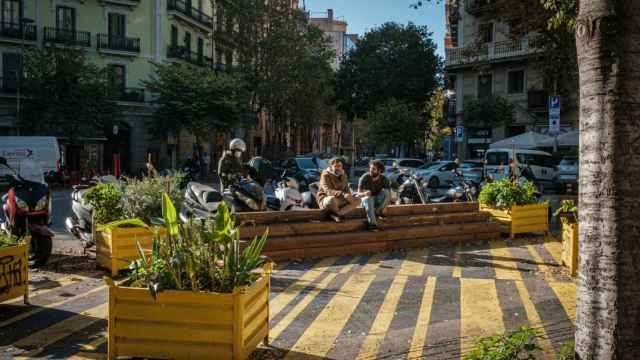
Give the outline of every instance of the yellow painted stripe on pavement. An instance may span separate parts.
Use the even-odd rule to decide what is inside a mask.
[[[460,264],[462,248],[460,244],[458,244],[455,249],[454,259],[454,263],[452,271],[452,277],[456,278],[460,278],[462,277]]]
[[[106,359],[107,355],[103,353],[102,353],[81,352],[67,359],[70,360],[99,360]]]
[[[102,332],[99,337],[96,338],[92,341],[86,344],[82,344],[80,347],[82,351],[68,358],[68,360],[76,360],[93,359],[104,358],[105,354],[95,352],[100,346],[107,342],[107,332]]]
[[[546,261],[541,257],[533,245],[526,245],[527,248],[533,259],[536,263],[538,267],[539,270],[545,274],[549,274],[550,272],[550,266],[546,265]]]
[[[572,282],[568,282],[548,281],[549,286],[551,287],[556,295],[562,306],[566,312],[570,320],[575,324],[576,314],[576,285]]]
[[[422,276],[426,265],[426,261],[425,259],[428,255],[428,249],[421,249],[419,250],[415,250],[408,252],[406,257],[402,264],[399,274],[409,276]]]
[[[376,358],[380,347],[387,333],[392,321],[399,301],[403,293],[408,277],[401,275],[396,275],[387,292],[383,302],[377,314],[366,338],[360,349],[357,359],[363,359]]]
[[[105,303],[85,311],[24,338],[13,344],[13,347],[20,349],[34,349],[14,359],[18,360],[27,359],[37,355],[43,351],[45,347],[65,338],[82,329],[90,325],[107,317],[108,303]]]
[[[288,304],[310,283],[314,281],[326,271],[331,266],[339,259],[336,257],[331,257],[320,260],[313,268],[308,270],[299,278],[287,288],[270,300],[270,315],[275,316]]]
[[[505,332],[503,316],[498,297],[494,279],[478,279],[460,278],[460,297],[461,317],[460,321],[461,331],[461,347],[463,351],[469,350],[469,347],[473,345],[474,338],[479,336],[483,337]]]
[[[14,323],[21,320],[39,313],[43,311],[51,309],[75,300],[87,297],[97,292],[102,291],[106,289],[106,285],[101,285],[86,292],[73,297],[69,298],[44,306],[35,308],[35,309],[20,314],[4,321],[0,323],[0,328],[5,327]]]
[[[555,261],[559,264],[562,264],[561,258],[562,250],[562,245],[560,242],[556,241],[544,241],[543,245],[551,255]]]
[[[502,240],[499,240],[490,242],[490,251],[492,258],[492,263],[495,264],[494,269],[496,279],[513,280],[521,280],[522,278],[521,273],[517,267],[517,263],[513,260],[505,260],[508,259],[513,259],[513,256],[508,249],[508,246],[506,242]]]
[[[29,289],[29,297],[31,298],[45,294],[59,289],[62,287],[75,283],[79,283],[83,281],[90,280],[94,280],[88,277],[77,275],[69,275],[50,281],[58,283],[53,287],[45,287],[41,288]],[[22,298],[18,298],[8,301],[2,303],[5,304],[9,304],[20,303],[24,300]]]
[[[538,342],[544,353],[550,358],[552,358],[554,353],[553,347],[544,328],[541,326],[542,321],[537,311],[529,293],[523,281],[514,281],[522,304],[525,310],[530,326],[535,327],[539,326],[540,334],[541,335],[538,339]]]
[[[336,339],[372,282],[376,277],[372,272],[376,270],[384,259],[385,254],[376,254],[370,258],[368,263],[362,268],[362,272],[356,272],[352,274],[346,282],[302,335],[298,341],[292,347],[287,355],[286,359],[306,358],[313,356],[324,357],[331,349]]]
[[[408,359],[422,359],[423,351],[426,344],[428,327],[432,308],[436,282],[437,278],[435,277],[429,277],[426,284],[423,294],[421,305],[412,340],[410,350],[408,355]]]

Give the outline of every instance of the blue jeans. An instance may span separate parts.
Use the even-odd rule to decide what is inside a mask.
[[[362,198],[362,206],[365,210],[367,215],[368,222],[371,224],[376,224],[376,215],[381,213],[384,208],[388,205],[389,201],[389,195],[388,190],[382,190],[378,195],[374,196],[370,196]]]

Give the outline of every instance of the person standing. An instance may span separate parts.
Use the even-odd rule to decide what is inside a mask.
[[[221,191],[236,183],[241,178],[243,171],[242,155],[246,150],[246,143],[241,139],[237,138],[232,140],[229,145],[229,150],[224,153],[218,164],[218,174],[220,179]]]
[[[377,230],[377,220],[376,216],[382,216],[389,203],[389,195],[390,181],[382,174],[384,171],[384,164],[378,160],[372,160],[369,165],[369,172],[360,177],[358,187],[358,193],[361,198],[362,206],[365,210],[367,218],[367,229],[373,231]]]
[[[327,211],[332,219],[337,222],[341,222],[346,214],[357,207],[359,203],[358,198],[352,195],[349,186],[348,177],[344,169],[344,164],[342,158],[334,158],[330,160],[330,166],[321,173],[320,182],[317,198],[320,208]]]

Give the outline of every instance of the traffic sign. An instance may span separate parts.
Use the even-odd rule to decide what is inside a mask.
[[[556,134],[560,132],[560,115],[561,107],[560,100],[558,96],[549,96],[549,134]]]
[[[455,129],[455,138],[456,142],[462,142],[464,138],[464,128],[461,126],[457,126]]]

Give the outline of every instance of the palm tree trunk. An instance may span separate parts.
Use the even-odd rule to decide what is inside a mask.
[[[640,95],[640,0],[582,0],[576,29],[577,47],[580,76],[580,241],[580,257],[577,296],[576,353],[580,359],[640,359],[640,230],[637,219],[640,212],[640,135]]]

